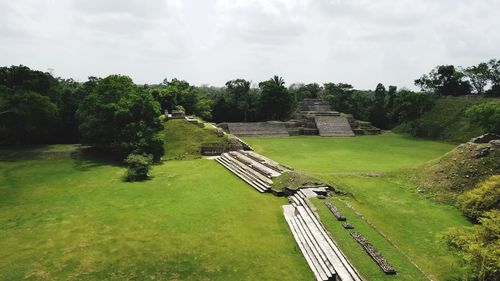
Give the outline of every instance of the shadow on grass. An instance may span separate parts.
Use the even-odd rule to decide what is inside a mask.
[[[71,153],[70,157],[75,160],[74,163],[74,169],[82,171],[87,171],[93,168],[103,166],[126,167],[122,161],[118,156],[111,154],[107,151],[100,149],[92,147],[83,147]]]
[[[10,162],[14,162],[22,160],[52,159],[68,157],[75,152],[84,146],[77,144],[69,144],[67,145],[16,145],[0,146],[0,161]]]

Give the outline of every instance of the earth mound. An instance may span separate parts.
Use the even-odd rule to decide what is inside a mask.
[[[468,142],[460,145],[440,158],[427,163],[415,171],[414,176],[417,179],[419,192],[435,193],[439,197],[444,196],[440,199],[453,199],[458,195],[465,191],[470,190],[480,182],[491,176],[500,174],[500,136],[493,134],[487,134],[472,139]]]

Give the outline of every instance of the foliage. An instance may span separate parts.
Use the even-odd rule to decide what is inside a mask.
[[[467,109],[474,105],[488,101],[480,97],[445,97],[435,99],[430,110],[425,112],[418,118],[412,122],[397,126],[393,131],[408,133],[418,137],[437,139],[455,142],[465,142],[474,137],[483,133],[483,129],[479,126],[470,122],[465,113]]]
[[[152,154],[156,162],[163,154],[163,142],[158,133],[164,128],[159,120],[160,106],[149,93],[138,89],[128,76],[112,75],[98,81],[92,93],[85,98],[78,108],[77,116],[81,124],[79,128],[82,138],[82,143],[110,150],[121,158],[131,153]]]
[[[264,120],[280,120],[284,121],[289,118],[293,110],[293,98],[290,94],[287,89],[284,85],[285,83],[282,77],[274,76],[273,78],[259,83],[259,87],[261,90],[260,101],[259,99],[260,113]]]
[[[229,80],[231,81],[226,82],[226,91],[228,99],[228,106],[237,112],[234,112],[239,115],[238,118],[246,122],[248,121],[248,114],[250,110],[250,107],[252,104],[250,92],[250,82],[246,80],[242,79]]]
[[[500,101],[493,101],[489,102],[483,103],[473,106],[466,111],[466,115],[472,123],[478,124],[480,126],[487,132],[500,134]]]
[[[145,155],[130,153],[124,161],[127,166],[126,181],[134,182],[135,181],[141,181],[146,179],[149,177],[148,173],[153,160],[153,155]]]
[[[431,109],[434,103],[433,98],[429,95],[425,93],[421,92],[414,92],[407,90],[402,90],[397,93],[394,99],[394,105],[393,114],[398,123],[402,123],[409,122],[413,121],[420,117],[423,113]]]
[[[469,190],[462,194],[457,198],[458,203],[462,212],[471,219],[476,220],[480,217],[487,211],[494,209],[500,209],[500,175],[494,175],[485,180],[479,184],[473,189]]]
[[[183,110],[187,114],[194,114],[204,118],[211,118],[211,101],[203,95],[201,88],[190,85],[187,81],[174,78],[169,82],[166,78],[162,84],[153,86],[148,86],[147,89],[160,105],[162,111],[166,110],[171,111],[175,109],[179,106],[182,106]]]
[[[469,82],[467,81],[464,73],[458,70],[452,65],[441,65],[432,70],[429,74],[425,74],[420,78],[415,81],[415,85],[420,87],[423,91],[433,91],[436,95],[451,96],[457,96],[466,95],[471,93],[471,87]]]
[[[48,140],[52,131],[51,128],[56,124],[58,112],[57,105],[52,102],[49,97],[30,91],[13,91],[4,87],[0,87],[0,96],[2,111],[0,129],[0,138],[10,143],[42,143]]]
[[[464,72],[469,78],[472,86],[475,90],[476,94],[480,95],[484,94],[484,90],[487,84],[490,77],[490,71],[487,63],[480,63],[480,64],[476,66],[472,66],[465,69]]]
[[[59,107],[61,103],[61,92],[58,86],[58,81],[48,73],[32,70],[25,66],[0,67],[0,144],[13,144],[44,143],[54,139],[54,134],[57,134],[56,126],[59,119]]]
[[[332,83],[324,83],[324,90],[322,96],[325,100],[329,102],[333,109],[342,112],[347,113],[351,113],[351,96],[353,92],[353,88],[351,84],[339,83],[338,84]]]
[[[468,269],[471,273],[471,279],[484,281],[486,280],[495,281],[500,280],[500,246],[500,210],[497,209],[486,212],[480,219],[480,224],[472,227],[460,228],[454,228],[446,232],[443,236],[449,247],[455,250],[463,258]]]
[[[322,88],[319,84],[315,83],[304,84],[302,83],[293,83],[288,89],[288,90],[295,98],[295,102],[299,102],[305,98],[318,98],[319,94],[322,90]]]
[[[374,101],[370,111],[370,122],[375,126],[380,128],[387,129],[388,127],[388,123],[386,107],[385,102],[386,104],[386,90],[383,84],[379,83],[376,88],[374,94]]]

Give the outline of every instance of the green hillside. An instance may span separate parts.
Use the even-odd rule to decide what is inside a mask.
[[[165,160],[178,159],[191,159],[200,158],[200,145],[203,143],[214,143],[227,144],[228,140],[227,136],[222,137],[218,137],[216,133],[216,129],[207,124],[202,128],[190,123],[183,119],[174,119],[165,122],[165,129],[163,133],[165,142],[164,143],[165,153],[164,158]]]
[[[487,102],[493,100],[477,97],[447,97],[445,98],[439,98],[435,100],[435,104],[431,110],[425,113],[418,119],[411,123],[406,123],[398,126],[392,131],[403,133],[409,133],[415,136],[459,143],[465,142],[472,138],[482,134],[483,132],[481,128],[474,124],[471,124],[465,115],[465,111],[472,106],[481,103]]]

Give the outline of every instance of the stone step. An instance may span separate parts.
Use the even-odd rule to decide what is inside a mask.
[[[250,179],[246,176],[242,174],[233,167],[232,166],[231,164],[224,162],[226,161],[220,158],[218,158],[215,160],[232,172],[237,176],[243,180],[255,189],[260,192],[264,192],[267,190],[258,184],[254,181]]]
[[[255,188],[257,191],[262,192],[266,192],[269,188],[262,185],[263,184],[258,183],[242,173],[242,172],[237,170],[237,168],[233,166],[224,159],[220,157],[219,157],[215,159],[215,160],[222,165],[246,182],[251,186]]]
[[[230,154],[237,157],[246,162],[251,164],[253,168],[257,170],[262,174],[269,177],[276,177],[282,174],[253,159],[247,156],[243,153],[240,151],[232,151],[234,152],[230,152]]]
[[[318,239],[322,236],[316,229],[308,224],[308,218],[298,214],[295,218],[298,224],[299,228],[312,249],[316,259],[322,268],[329,277],[335,275],[335,271],[326,253],[326,250],[329,245]],[[297,210],[304,207],[301,206],[297,206],[296,209]]]
[[[285,219],[289,225],[293,236],[305,258],[314,275],[318,281],[324,281],[328,280],[328,276],[326,274],[321,268],[314,256],[310,247],[300,232],[297,224],[294,218],[295,208],[290,205],[284,205],[283,207],[284,211],[284,215]]]
[[[334,254],[330,260],[336,271],[341,280],[347,280],[358,281],[362,280],[359,274],[348,260],[328,233],[316,215],[315,209],[303,193],[299,190],[294,196],[299,203],[303,206],[306,213],[312,220],[314,224],[317,228],[330,246]]]
[[[236,161],[231,161],[231,159],[226,157],[220,157],[221,160],[225,161],[229,165],[234,168],[237,172],[243,175],[247,178],[254,182],[258,185],[266,189],[270,188],[270,186],[271,185],[257,177],[255,177],[255,174],[248,172],[252,170],[248,169],[244,169],[247,168],[242,166]]]
[[[273,183],[272,180],[264,176],[251,167],[250,167],[244,163],[235,158],[231,156],[227,153],[223,153],[220,157],[223,158],[244,170],[249,174],[250,174],[255,178],[264,183],[270,186]]]
[[[274,161],[268,158],[256,153],[252,151],[239,151],[241,152],[247,156],[280,173],[287,172],[285,171],[290,171],[290,169],[285,167]]]
[[[324,116],[316,116],[315,119],[316,125],[319,131],[320,136],[354,136],[354,133],[346,117]]]

